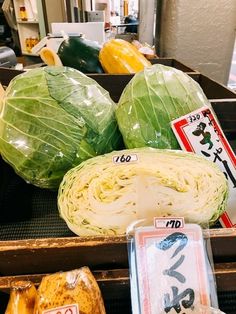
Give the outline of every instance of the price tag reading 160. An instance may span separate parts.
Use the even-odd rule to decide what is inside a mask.
[[[138,161],[138,157],[137,154],[121,154],[123,155],[119,155],[113,156],[112,161],[113,159],[113,163],[117,164],[121,164],[128,163],[136,162]]]

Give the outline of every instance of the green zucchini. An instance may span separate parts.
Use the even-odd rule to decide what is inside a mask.
[[[102,73],[104,72],[99,60],[99,53],[101,48],[99,44],[96,42],[83,38],[79,36],[73,36],[66,39],[62,42],[59,48],[58,53],[59,58],[60,57],[61,61],[64,66],[68,66],[76,69],[84,73]]]

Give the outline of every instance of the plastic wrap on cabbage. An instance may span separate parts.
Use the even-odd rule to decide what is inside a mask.
[[[40,187],[53,189],[58,187],[65,173],[70,169],[88,158],[120,148],[121,138],[115,118],[115,106],[108,93],[93,80],[76,70],[66,67],[45,67],[31,70],[14,78],[8,87],[0,105],[0,152],[5,160],[14,167],[15,171],[28,182]]]
[[[184,217],[187,222],[197,223],[206,226],[213,224],[225,210],[228,192],[227,180],[224,175],[215,164],[200,156],[182,151],[153,149],[148,147],[114,152],[88,160],[69,171],[64,177],[59,189],[58,199],[59,213],[73,232],[79,235],[109,235],[124,234],[130,224],[140,219],[144,219],[152,221],[155,216],[165,217],[170,216]],[[116,164],[113,160],[123,155],[128,156],[137,156],[138,161],[134,162]]]
[[[150,67],[145,68],[144,71],[137,73],[126,86],[120,98],[116,114],[119,128],[123,136],[126,148],[131,148],[148,146],[158,148],[179,149],[179,145],[171,128],[170,122],[179,117],[187,114],[205,105],[210,105],[207,99],[198,83],[194,81],[191,77],[181,71],[174,68],[156,64]]]

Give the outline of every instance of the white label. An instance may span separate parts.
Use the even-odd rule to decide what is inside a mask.
[[[42,314],[79,314],[79,309],[77,304],[70,304],[72,305],[68,305],[60,307],[59,307],[52,309],[43,311]]]
[[[117,155],[112,157],[113,163],[117,164],[121,164],[128,163],[137,162],[138,160],[138,155],[136,154],[123,154],[121,155]]]
[[[182,117],[172,121],[172,128],[182,149],[204,156],[207,159],[216,163],[225,175],[228,180],[230,192],[226,212],[221,217],[221,221],[224,226],[230,228],[236,226],[236,157],[226,138],[213,113],[208,107],[202,107],[202,108]]]
[[[199,314],[199,305],[210,307],[210,293],[205,256],[202,232],[200,226],[193,224],[186,224],[184,228],[179,230],[167,229],[157,229],[148,227],[138,228],[135,233],[135,241],[137,272],[139,294],[140,314],[160,314],[164,313],[173,314],[179,313],[192,314]]]
[[[159,229],[166,228],[174,228],[178,229],[179,228],[183,228],[184,226],[184,218],[182,217],[178,218],[174,217],[167,218],[161,217],[155,217],[154,220],[154,224],[155,228],[161,228]]]

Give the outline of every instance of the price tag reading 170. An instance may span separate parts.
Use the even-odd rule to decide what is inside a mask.
[[[183,217],[178,218],[174,217],[167,218],[161,217],[155,217],[154,220],[154,224],[155,228],[162,228],[160,229],[167,228],[183,228],[185,223]]]
[[[112,161],[113,159],[113,163],[118,164],[122,164],[136,162],[138,161],[138,155],[136,154],[121,154],[123,155],[119,155],[113,156]]]

